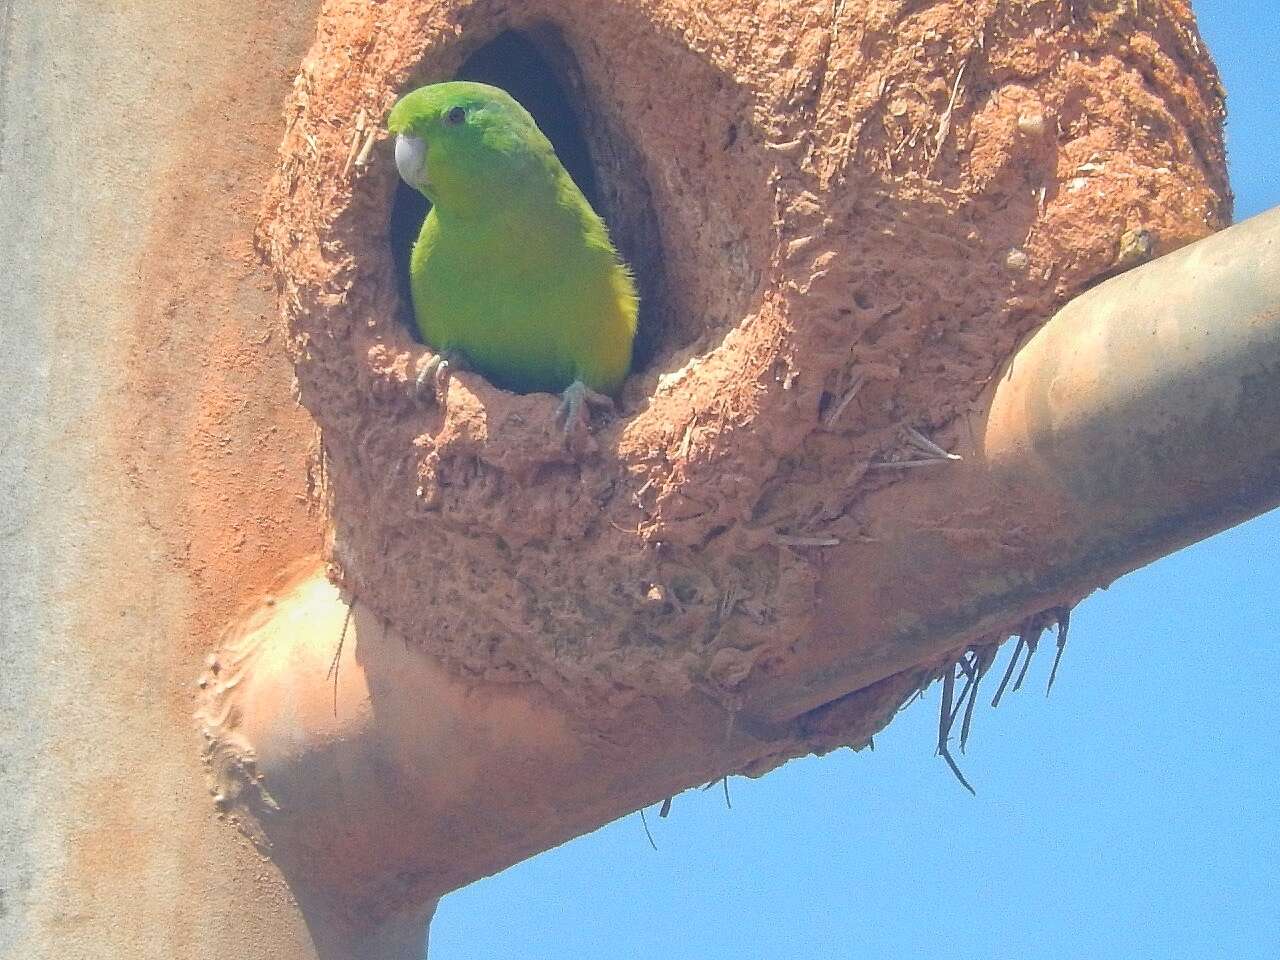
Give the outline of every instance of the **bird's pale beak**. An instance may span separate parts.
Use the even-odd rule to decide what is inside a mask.
[[[409,185],[420,188],[425,180],[424,162],[425,162],[427,145],[423,139],[405,134],[400,134],[396,136],[395,149],[395,160],[398,173]]]

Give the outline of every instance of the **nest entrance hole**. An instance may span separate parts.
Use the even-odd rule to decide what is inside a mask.
[[[559,159],[597,212],[604,218],[620,254],[633,270],[640,296],[640,312],[633,354],[632,372],[644,370],[659,353],[692,341],[698,332],[678,330],[665,281],[661,234],[640,152],[592,102],[576,58],[555,25],[541,24],[530,28],[504,31],[470,53],[456,72],[453,79],[483,82],[505,89],[529,111],[555,148]],[[425,197],[398,179],[392,205],[388,234],[395,265],[402,322],[417,336],[412,314],[409,274],[410,253],[430,204]]]

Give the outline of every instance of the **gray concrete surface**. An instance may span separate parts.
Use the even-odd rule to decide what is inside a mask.
[[[0,486],[0,834],[0,956],[29,960],[87,958],[312,958],[315,949],[286,889],[259,854],[213,815],[189,713],[191,685],[200,665],[179,642],[193,601],[192,584],[128,492],[130,481],[112,446],[114,417],[141,401],[126,371],[125,344],[142,298],[138,280],[162,171],[181,147],[174,133],[229,65],[277,72],[275,100],[248,108],[276,117],[290,80],[285,65],[309,39],[312,3],[273,4],[282,17],[270,51],[259,54],[247,41],[243,21],[248,2],[47,3],[42,0],[0,2]],[[263,151],[244,160],[264,177],[273,157]]]

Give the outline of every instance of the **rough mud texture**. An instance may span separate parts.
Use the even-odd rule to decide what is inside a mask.
[[[335,527],[334,572],[355,598],[467,674],[494,680],[538,681],[594,713],[697,685],[731,705],[738,684],[807,642],[816,589],[876,573],[827,566],[823,546],[861,536],[855,505],[874,486],[910,480],[911,471],[867,470],[870,464],[904,457],[907,427],[950,447],[949,425],[974,402],[1019,340],[1102,274],[1129,264],[1133,231],[1147,230],[1157,256],[1226,225],[1231,214],[1222,143],[1223,94],[1185,2],[788,2],[389,0],[328,2],[286,108],[280,169],[266,200],[258,242],[274,267],[302,401],[323,430],[325,499]],[[588,450],[566,451],[553,422],[555,397],[503,393],[470,373],[453,377],[444,408],[413,398],[412,382],[428,354],[404,326],[386,233],[396,176],[386,135],[374,132],[399,93],[418,82],[446,79],[483,44],[511,28],[537,39],[575,97],[614,231],[657,293],[649,321],[658,338],[654,358],[627,383],[618,418],[599,427]],[[659,229],[661,249],[635,255],[641,214],[627,206],[649,201]],[[918,685],[903,680],[880,713]]]

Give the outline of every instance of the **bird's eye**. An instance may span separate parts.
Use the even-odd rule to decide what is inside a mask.
[[[444,116],[445,122],[450,125],[459,125],[465,120],[466,112],[462,106],[454,106],[447,111]]]

